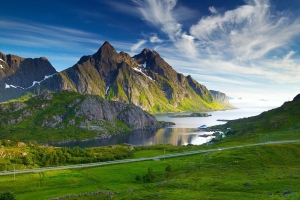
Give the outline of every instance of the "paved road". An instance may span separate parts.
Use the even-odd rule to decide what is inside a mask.
[[[296,143],[300,142],[300,140],[285,140],[283,141],[273,141],[260,143],[235,146],[223,148],[212,149],[206,150],[202,150],[190,151],[179,153],[169,154],[157,156],[152,157],[148,158],[128,159],[111,161],[103,162],[92,163],[80,164],[63,166],[49,167],[42,168],[28,169],[23,170],[7,171],[2,171],[0,172],[0,176],[3,175],[21,174],[24,173],[36,173],[45,171],[58,170],[70,169],[77,168],[81,168],[92,167],[108,165],[117,164],[129,163],[136,162],[152,160],[162,159],[181,156],[191,155],[222,150],[227,150],[235,148],[241,148],[249,146],[254,146],[270,144],[292,143]]]

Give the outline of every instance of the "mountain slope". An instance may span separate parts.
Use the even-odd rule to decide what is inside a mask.
[[[108,100],[132,103],[151,113],[191,111],[218,110],[225,109],[224,105],[218,103],[206,87],[200,84],[191,77],[176,72],[168,63],[163,60],[157,52],[145,49],[139,54],[133,57],[124,52],[118,53],[111,44],[105,42],[95,54],[88,56],[84,56],[72,67],[58,73],[54,71],[34,73],[40,76],[29,76],[28,80],[24,77],[27,76],[26,70],[22,70],[23,77],[10,83],[4,75],[0,80],[1,94],[0,101],[8,100],[19,96],[27,92],[38,94],[48,91],[56,92],[65,90],[77,92],[81,94],[90,94],[97,95]],[[41,66],[37,67],[35,60],[31,60],[34,69],[50,68],[46,64],[47,60],[40,58],[38,62],[44,62]],[[14,84],[21,87],[12,87],[8,88],[5,84]],[[18,77],[17,73],[11,73],[11,76]],[[22,69],[22,63],[15,65]],[[41,81],[33,86],[34,81]],[[26,83],[21,82],[20,80],[26,80]],[[5,63],[7,58],[3,57]],[[50,74],[54,74],[49,77]]]
[[[53,91],[72,90],[84,94],[94,94],[110,100],[132,103],[152,113],[163,112],[206,110],[210,110],[225,109],[222,105],[217,102],[207,88],[197,82],[190,76],[185,77],[183,74],[178,73],[167,63],[161,58],[157,52],[145,49],[139,54],[131,58],[128,54],[123,52],[117,53],[115,49],[106,41],[101,48],[94,54],[90,56],[83,56],[74,66],[63,71],[33,88],[33,93],[38,93],[46,89]]]
[[[5,101],[22,95],[27,92],[29,88],[38,83],[48,78],[53,74],[57,73],[55,69],[46,58],[42,57],[33,59],[29,58],[23,58],[13,55],[5,55],[0,51],[0,101]]]
[[[0,138],[26,141],[35,140],[46,142],[57,141],[82,138],[102,137],[130,130],[134,130],[152,127],[156,127],[157,121],[153,116],[145,112],[140,108],[131,104],[127,104],[120,102],[107,101],[97,96],[87,95],[83,95],[73,92],[60,92],[56,93],[46,93],[32,98],[27,101],[21,102],[6,102],[0,104]]]

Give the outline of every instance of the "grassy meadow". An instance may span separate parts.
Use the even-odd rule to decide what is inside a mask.
[[[16,195],[17,199],[48,199],[60,197],[60,199],[76,199],[80,200],[93,199],[212,199],[300,199],[300,144],[294,143],[287,143],[289,144],[265,145],[232,149],[175,158],[147,161],[89,168],[45,172],[26,174],[21,174],[5,176],[0,176],[0,191],[13,191]],[[134,153],[135,158],[152,156],[165,153],[161,148],[156,149],[154,148],[136,150]],[[148,168],[152,168],[152,181],[140,180],[136,180],[137,175],[144,176],[149,173]],[[167,172],[166,169],[168,165],[172,167]]]

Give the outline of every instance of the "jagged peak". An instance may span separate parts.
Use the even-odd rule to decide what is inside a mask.
[[[102,46],[103,47],[107,47],[105,46],[110,47],[114,47],[107,41],[105,41]]]
[[[191,76],[192,75],[189,75],[185,77],[189,80],[193,80]]]
[[[99,49],[93,56],[96,60],[102,60],[102,58],[107,57],[105,58],[110,58],[115,56],[117,53],[114,47],[107,41],[105,41],[101,47]]]
[[[144,54],[150,52],[151,52],[151,50],[147,48],[145,48],[140,52]]]

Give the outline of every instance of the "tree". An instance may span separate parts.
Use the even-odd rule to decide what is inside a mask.
[[[168,172],[172,172],[172,167],[170,163],[166,168],[165,171]]]
[[[135,178],[135,179],[137,182],[141,182],[142,178],[140,175],[137,175]]]
[[[23,157],[23,164],[26,165],[30,165],[31,164],[31,160],[27,155]]]
[[[154,180],[155,176],[154,176],[152,167],[148,167],[148,173],[145,175],[143,177],[144,182],[152,182]]]
[[[0,163],[0,171],[4,171],[7,170],[7,164],[5,163]]]
[[[0,200],[16,200],[16,197],[14,193],[9,191],[7,191],[0,194]]]
[[[169,163],[169,166],[168,164],[165,170],[166,172],[166,177],[169,178],[171,176],[172,172],[172,167]]]

